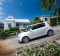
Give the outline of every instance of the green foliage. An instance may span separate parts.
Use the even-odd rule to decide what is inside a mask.
[[[10,31],[8,30],[0,30],[0,38],[4,39],[9,36]]]
[[[43,22],[40,18],[39,16],[35,16],[34,20],[32,20],[34,21],[30,23],[30,25]]]
[[[55,0],[41,0],[42,8],[44,10],[51,10],[53,6],[55,8],[53,13],[51,14],[54,16],[56,16],[58,12],[58,16],[60,16],[60,6],[56,4],[58,3],[55,3]],[[51,20],[51,25],[56,25],[56,21],[52,19],[51,18],[52,22]],[[57,1],[58,0],[56,0],[56,1]]]
[[[0,29],[4,29],[4,24],[2,23],[0,23]]]
[[[25,31],[27,29],[23,28],[22,27],[21,31]]]
[[[8,29],[10,30],[0,30],[0,38],[5,39],[10,36],[11,36],[11,33],[12,35],[16,34],[16,33],[19,28],[20,27],[14,27],[12,28]],[[12,34],[13,32],[14,34]]]
[[[60,45],[55,43],[50,42],[48,43],[47,43],[43,46],[42,47],[38,46],[30,46],[26,48],[21,51],[20,56],[60,56]]]
[[[56,18],[50,18],[50,24],[51,26],[55,26],[56,24]]]
[[[60,8],[58,8],[58,15],[60,15]]]
[[[34,22],[30,22],[30,25],[34,24]]]
[[[39,23],[40,19],[39,16],[35,16],[33,23],[36,24],[34,23]]]
[[[9,31],[16,31],[20,28],[18,26],[16,27],[10,28]]]
[[[55,0],[41,0],[42,8],[44,10],[52,10],[50,9],[54,6]]]
[[[39,16],[35,16],[34,21],[40,21],[40,20]]]
[[[60,17],[58,17],[58,21],[60,22]]]

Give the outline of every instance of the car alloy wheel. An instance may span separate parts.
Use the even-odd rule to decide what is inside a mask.
[[[22,41],[25,43],[28,43],[29,42],[29,38],[27,37],[23,37]]]
[[[47,34],[49,36],[51,36],[55,33],[51,30],[49,30]]]

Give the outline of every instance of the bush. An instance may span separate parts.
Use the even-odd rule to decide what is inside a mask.
[[[2,30],[1,28],[0,33],[0,38],[5,39],[10,36],[16,34],[16,31],[20,28],[18,27],[12,27],[14,28],[10,28],[9,30]],[[15,34],[12,34],[13,33]]]
[[[50,25],[53,26],[58,25],[56,24],[57,22],[56,18],[50,18]],[[60,16],[58,19],[58,22],[60,22]],[[60,23],[59,24],[60,26]]]
[[[18,26],[16,27],[10,28],[9,31],[16,31],[20,28]]]
[[[51,26],[55,26],[56,24],[56,18],[50,18],[50,24]]]
[[[4,24],[0,22],[0,29],[4,29]]]
[[[0,38],[4,39],[8,37],[9,35],[9,30],[2,30],[0,33]]]
[[[21,31],[25,31],[27,29],[23,28],[22,27]]]
[[[43,46],[30,46],[24,49],[20,52],[20,56],[60,56],[60,45],[59,44],[48,42],[50,43],[47,43]]]

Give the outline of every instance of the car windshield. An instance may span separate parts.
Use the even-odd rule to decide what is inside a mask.
[[[28,30],[32,29],[32,26],[30,26],[25,30],[30,31]]]

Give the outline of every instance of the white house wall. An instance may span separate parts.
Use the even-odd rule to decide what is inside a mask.
[[[5,19],[4,24],[4,30],[10,29],[9,28],[9,27],[13,27],[17,26],[17,23],[19,23],[18,27],[19,25],[22,29],[24,27],[25,29],[24,24],[28,24],[26,26],[27,29],[28,25],[30,25],[30,21],[27,19],[14,19],[13,16],[9,16]],[[8,26],[8,25],[9,25],[10,26]]]
[[[39,18],[45,22],[45,17],[46,18],[48,19],[46,22],[50,24],[50,17],[46,16],[43,16]]]
[[[4,23],[4,30],[9,29],[8,24],[11,23],[11,26],[14,27],[16,26],[16,23],[14,22],[8,22],[10,21]]]

